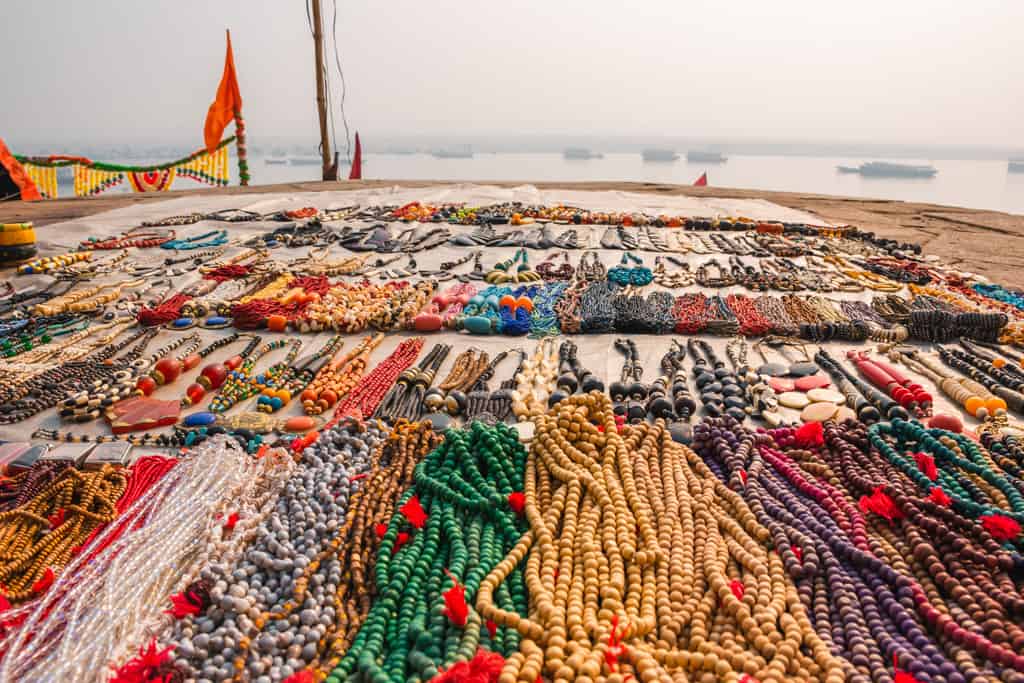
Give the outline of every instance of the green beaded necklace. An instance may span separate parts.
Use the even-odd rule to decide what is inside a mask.
[[[376,568],[378,597],[346,656],[326,679],[326,683],[338,683],[357,673],[365,680],[383,683],[429,680],[438,674],[439,668],[472,659],[479,645],[507,656],[517,650],[520,638],[516,630],[495,627],[493,639],[472,605],[481,582],[520,538],[526,527],[509,505],[509,495],[523,489],[526,454],[515,432],[502,423],[490,428],[476,421],[466,430],[447,430],[444,442],[416,467],[413,487],[400,498],[399,510],[416,495],[427,516],[422,528],[414,530],[410,541],[395,552],[394,547],[399,534],[410,526],[401,510],[392,517],[382,541]],[[526,615],[528,596],[520,567],[495,595],[501,608]],[[444,612],[444,592],[451,588],[453,580],[464,587],[469,613],[464,627],[454,624]]]

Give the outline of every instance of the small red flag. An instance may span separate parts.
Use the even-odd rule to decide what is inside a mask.
[[[705,171],[692,185],[699,187],[703,187],[707,186],[708,182],[707,174]]]
[[[355,147],[354,154],[349,177],[349,180],[361,180],[361,144],[359,134],[357,131],[355,137]]]

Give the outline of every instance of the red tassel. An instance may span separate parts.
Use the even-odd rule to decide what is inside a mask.
[[[817,422],[808,422],[797,429],[794,435],[797,445],[804,447],[809,447],[820,446],[824,444],[824,438],[822,425]]]
[[[47,567],[43,576],[32,585],[31,590],[35,593],[43,593],[53,584],[55,576],[52,568]]]
[[[746,485],[748,481],[748,474],[746,470],[744,469],[740,469],[739,471],[739,475],[741,479],[744,486],[746,486]]]
[[[377,537],[382,539],[385,535],[388,528],[387,524],[383,523],[377,523],[374,528]]]
[[[365,472],[360,474],[353,476],[349,478],[349,482],[355,482],[361,480],[365,478],[369,475],[369,472]]]
[[[157,650],[156,641],[154,637],[146,647],[140,649],[138,655],[126,663],[121,668],[115,669],[115,673],[108,683],[171,683],[176,673],[170,656],[173,646],[169,646],[161,650]]]
[[[937,468],[935,464],[934,457],[922,452],[917,452],[912,455],[919,469],[933,482],[937,480]]]
[[[802,550],[799,546],[795,545],[791,545],[791,550],[796,557],[798,561],[802,562]]]
[[[496,637],[497,629],[497,624],[492,620],[488,619],[485,623],[489,635],[492,640]]]
[[[731,591],[737,600],[742,600],[744,596],[745,592],[745,586],[742,581],[738,580],[732,580],[729,585]]]
[[[315,675],[310,669],[304,669],[293,674],[284,680],[283,683],[316,683]]]
[[[479,647],[474,657],[468,662],[458,662],[445,671],[441,671],[438,675],[431,679],[431,683],[497,683],[499,677],[504,666],[505,660],[500,654],[488,651]]]
[[[228,518],[224,525],[224,529],[228,531],[232,531],[235,527],[240,518],[239,512],[233,512]]]
[[[1001,541],[1010,541],[1017,537],[1021,532],[1021,525],[1015,520],[1009,517],[1002,515],[994,514],[980,517],[981,524],[984,528],[994,538]]]
[[[891,522],[903,518],[903,513],[895,503],[883,490],[883,486],[877,486],[871,496],[862,496],[859,502],[859,508],[864,514],[873,513],[883,517]]]
[[[186,590],[181,593],[170,596],[173,607],[169,610],[165,610],[165,613],[170,614],[176,619],[181,619],[187,616],[197,616],[203,611],[203,603],[201,598],[192,591]]]
[[[394,554],[398,552],[410,539],[410,535],[406,532],[400,532],[397,537],[394,545],[392,553]]]
[[[11,604],[4,594],[0,594],[0,615],[12,608]]]
[[[509,505],[516,514],[522,515],[525,509],[525,493],[517,491],[508,495],[508,501]]]
[[[621,636],[618,631],[618,615],[613,615],[612,622],[612,628],[608,638],[608,645],[604,653],[605,661],[609,669],[614,672],[617,671],[618,660],[626,654],[626,649],[622,642]],[[624,625],[622,631],[623,635],[627,629]]]
[[[51,529],[55,529],[65,522],[66,515],[66,511],[64,508],[60,508],[57,512],[47,518],[51,528]]]
[[[743,674],[738,681],[738,683],[759,683],[758,679],[753,677],[748,674]]]
[[[920,683],[920,681],[910,673],[899,668],[897,655],[893,654],[894,670],[894,674],[893,683]]]
[[[427,515],[423,509],[418,497],[414,494],[399,510],[414,527],[420,529],[424,527],[427,519]]]
[[[445,605],[443,612],[454,625],[465,628],[467,621],[469,610],[465,597],[465,589],[446,568],[445,572],[453,582],[453,587],[443,593]]]
[[[934,503],[945,507],[949,507],[953,501],[951,499],[940,487],[936,486],[931,488],[928,499]]]

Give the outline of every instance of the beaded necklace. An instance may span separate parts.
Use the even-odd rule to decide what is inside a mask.
[[[647,387],[640,381],[643,373],[643,368],[639,360],[639,354],[635,343],[632,339],[624,338],[615,339],[614,347],[624,358],[619,380],[610,384],[608,390],[615,414],[621,418],[633,423],[641,421],[646,416],[646,410],[643,402],[648,392]]]
[[[661,375],[654,380],[650,387],[646,409],[648,416],[666,421],[668,430],[674,440],[680,443],[689,443],[692,437],[690,419],[696,409],[696,404],[693,400],[686,382],[686,375],[683,363],[686,351],[684,346],[673,338],[670,348],[663,356],[660,363]],[[667,398],[671,388],[672,399]]]
[[[620,264],[608,270],[607,275],[609,281],[621,286],[633,285],[644,286],[653,282],[653,275],[650,269],[643,265],[643,260],[631,252],[627,251],[622,256]],[[631,261],[637,265],[631,267],[627,264]]]
[[[201,249],[220,246],[227,243],[227,230],[214,230],[206,233],[185,239],[171,239],[160,244],[160,248],[171,250],[188,250]]]
[[[355,417],[359,419],[372,415],[388,391],[395,383],[399,375],[414,363],[424,344],[422,336],[402,341],[392,354],[379,363],[369,374],[365,375],[355,387],[342,399],[337,404],[334,411],[334,421],[347,417]]]
[[[491,367],[488,353],[471,348],[458,355],[447,377],[436,387],[428,388],[423,397],[423,407],[427,410],[420,410],[421,414],[428,411],[433,414],[427,416],[437,431],[441,431],[451,419],[445,420],[441,412],[453,417],[457,417],[466,410],[468,398],[466,394],[477,382],[484,373]]]
[[[343,356],[332,361],[322,367],[301,395],[304,411],[308,415],[318,415],[328,410],[354,387],[361,377],[368,363],[369,355],[384,340],[384,335],[379,333],[365,338],[360,344]]]
[[[425,395],[430,387],[440,367],[451,350],[451,345],[436,344],[420,362],[418,366],[403,371],[398,377],[395,384],[384,397],[373,414],[377,418],[392,422],[400,420],[417,420],[423,407]]]
[[[938,346],[939,356],[946,365],[968,376],[976,382],[982,385],[990,392],[1004,401],[1006,407],[1019,414],[1024,412],[1024,396],[1020,393],[1024,385],[1024,378],[1020,378],[992,366],[983,359],[967,351],[948,347]]]
[[[245,358],[239,367],[230,371],[210,403],[209,411],[213,413],[223,413],[245,400],[258,393],[257,382],[265,381],[266,375],[261,375],[255,378],[252,375],[256,363],[266,354],[289,345],[290,349],[284,360],[272,366],[267,372],[272,376],[278,374],[293,361],[302,345],[301,340],[290,340],[279,339],[267,343]]]
[[[219,338],[197,353],[198,359],[189,358],[183,361],[183,369],[190,369],[196,367],[200,361],[214,351],[244,338],[249,341],[239,354],[233,356],[221,363],[211,363],[203,367],[193,383],[187,386],[184,395],[179,402],[182,407],[199,405],[209,391],[217,390],[221,387],[231,371],[236,370],[261,342],[261,337],[249,334],[234,333],[226,337]],[[142,379],[136,387],[143,395],[151,394],[149,383]]]
[[[464,412],[464,417],[467,424],[476,421],[491,424],[505,422],[512,412],[512,392],[516,384],[516,376],[521,369],[523,361],[527,358],[525,351],[517,348],[510,351],[504,351],[495,356],[488,367],[467,395],[467,406]],[[499,363],[511,354],[516,354],[519,358],[516,369],[508,379],[501,382],[497,390],[491,391],[488,383],[493,376],[496,368]]]
[[[160,377],[165,377],[160,371],[173,364],[180,373],[181,359],[191,354],[198,348],[199,336],[194,334],[187,337],[181,337],[161,347],[145,358],[138,358],[112,373],[107,379],[97,381],[85,389],[67,392],[65,399],[59,405],[59,414],[62,419],[80,423],[97,419],[110,407],[134,393],[138,382],[149,376],[150,371]],[[177,360],[167,355],[183,345],[184,349]],[[177,374],[166,376],[173,381]]]
[[[516,376],[516,386],[511,395],[513,412],[518,422],[525,422],[546,410],[549,397],[556,387],[554,382],[558,369],[555,341],[551,338],[545,338],[540,341],[532,355],[522,361]]]
[[[700,395],[703,413],[715,417],[728,414],[740,422],[746,419],[747,402],[744,397],[744,392],[735,374],[727,368],[725,363],[718,358],[710,344],[702,339],[690,339],[687,343],[689,353],[694,362],[692,372]]]
[[[986,386],[968,377],[959,377],[946,371],[939,361],[914,349],[906,349],[899,347],[900,360],[913,369],[929,377],[949,397],[964,407],[967,412],[980,420],[985,421],[991,416],[999,417],[1005,413],[1007,407],[1004,400],[992,394]]]
[[[846,397],[846,405],[856,410],[858,419],[866,424],[873,424],[883,418],[888,419],[909,419],[909,412],[896,401],[854,375],[823,349],[819,349],[814,358],[815,362],[829,374],[838,388]]]
[[[431,452],[415,471],[413,488],[401,496],[399,510],[392,516],[381,541],[375,569],[376,583],[380,592],[347,653],[327,680],[343,680],[355,674],[376,680],[432,679],[442,667],[472,659],[479,645],[509,655],[519,646],[520,635],[497,619],[493,634],[484,627],[482,616],[470,607],[485,595],[484,578],[521,538],[523,525],[507,501],[512,494],[523,491],[523,466],[526,455],[514,431],[501,424],[488,428],[476,422],[468,431],[449,430],[443,443]],[[526,587],[516,571],[496,598],[499,605],[517,616],[527,611]],[[464,597],[465,610],[441,610],[454,591]],[[421,514],[405,516],[413,500]],[[405,532],[409,541],[396,547],[400,532]]]
[[[279,374],[273,375],[271,371],[255,380],[260,395],[257,400],[256,408],[258,412],[272,413],[289,404],[293,397],[301,393],[326,361],[335,354],[343,344],[343,337],[336,335],[315,353],[299,362],[289,363]]]
[[[784,581],[782,560],[764,545],[771,534],[737,494],[725,486],[694,452],[670,439],[663,423],[630,425],[619,434],[610,400],[598,393],[568,398],[538,420],[538,432],[526,463],[525,512],[531,530],[481,584],[476,604],[483,618],[517,631],[524,637],[518,653],[507,659],[501,675],[508,680],[532,681],[542,675],[564,680],[673,680],[698,680],[702,673],[723,680],[740,680],[744,674],[762,680],[811,680],[834,683],[846,680],[841,662],[830,654],[828,642],[816,633],[795,591]],[[521,570],[531,591],[528,616],[501,605],[501,591]],[[784,611],[788,628],[779,628],[769,603]],[[596,538],[608,539],[608,543],[589,543]]]

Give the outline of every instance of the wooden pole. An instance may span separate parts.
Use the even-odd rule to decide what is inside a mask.
[[[328,131],[327,106],[325,92],[325,76],[323,52],[323,41],[320,0],[312,0],[313,28],[313,34],[315,53],[316,83],[322,158],[322,179],[326,181],[331,180],[337,180],[337,168],[333,165],[330,142]]]

